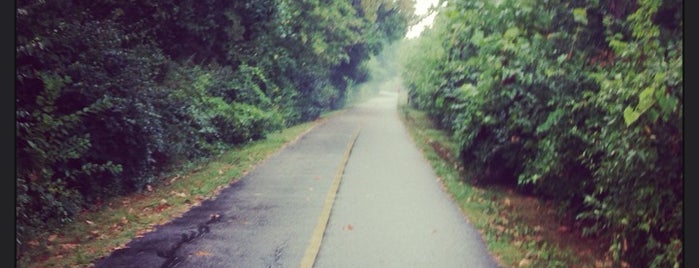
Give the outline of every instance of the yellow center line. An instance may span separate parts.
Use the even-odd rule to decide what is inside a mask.
[[[309,246],[307,248],[301,262],[300,267],[303,268],[311,268],[314,264],[319,251],[324,233],[327,227],[328,222],[333,205],[340,183],[346,165],[355,142],[361,129],[361,125],[352,137],[347,146],[341,164],[338,169],[333,180],[331,187],[327,195],[322,211],[312,235]]]

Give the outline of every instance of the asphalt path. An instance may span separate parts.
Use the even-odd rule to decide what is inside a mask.
[[[96,262],[94,267],[464,267],[498,267],[476,231],[469,223],[441,187],[439,180],[412,141],[400,121],[396,107],[397,93],[383,91],[379,96],[336,115],[323,122],[263,162],[242,178],[225,189],[215,198],[203,202],[180,217],[130,242],[125,247]]]

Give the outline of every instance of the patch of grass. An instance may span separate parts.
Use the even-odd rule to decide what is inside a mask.
[[[400,117],[416,143],[441,179],[444,189],[460,207],[465,216],[481,234],[489,249],[502,267],[610,267],[611,263],[601,243],[591,239],[583,238],[579,230],[573,230],[569,222],[559,215],[551,204],[535,197],[521,194],[514,189],[498,186],[480,187],[467,183],[470,174],[458,161],[458,146],[447,133],[438,129],[424,112],[409,108],[404,101],[399,106]]]
[[[220,190],[241,178],[258,164],[323,121],[341,112],[341,110],[325,114],[318,120],[294,126],[281,131],[269,134],[266,139],[255,141],[235,148],[204,163],[192,165],[161,180],[151,186],[151,191],[120,197],[105,201],[101,209],[94,211],[86,211],[78,215],[73,222],[56,231],[48,231],[38,239],[30,241],[31,249],[15,262],[17,267],[90,267],[94,261],[108,255],[114,250],[122,247],[134,238],[153,230],[158,226],[180,216],[194,206],[199,205],[202,201],[216,196]]]

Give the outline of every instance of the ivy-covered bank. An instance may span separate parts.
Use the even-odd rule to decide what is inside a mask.
[[[683,2],[679,0],[580,0],[570,1],[548,0],[535,1],[523,0],[450,0],[440,9],[432,28],[404,46],[403,76],[412,106],[425,110],[458,140],[463,161],[473,182],[514,184],[520,189],[558,202],[563,210],[576,216],[576,225],[587,235],[606,238],[610,255],[617,265],[635,267],[681,267],[683,251]]]
[[[37,230],[46,230],[71,221],[80,210],[99,207],[102,201],[114,196],[141,191],[161,175],[186,163],[216,155],[228,148],[261,138],[272,131],[316,118],[323,112],[341,107],[356,85],[368,79],[366,61],[388,44],[403,37],[414,16],[412,1],[364,0],[244,0],[240,1],[210,0],[77,1],[67,0],[19,0],[16,4],[16,228],[18,255]]]

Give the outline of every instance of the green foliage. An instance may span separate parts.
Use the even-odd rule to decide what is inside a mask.
[[[405,55],[403,76],[413,105],[428,112],[460,142],[462,161],[473,171],[476,182],[501,182],[519,185],[522,189],[552,199],[578,215],[578,221],[588,235],[606,237],[611,241],[610,253],[616,262],[626,261],[634,267],[674,266],[681,264],[682,196],[682,45],[681,1],[648,0],[631,3],[620,1],[505,1],[450,1],[437,17],[433,28],[404,48]]]
[[[122,167],[109,161],[99,164],[85,162],[82,158],[91,147],[90,134],[79,131],[79,124],[87,115],[96,113],[110,106],[106,99],[72,113],[62,115],[57,112],[56,102],[66,82],[70,81],[70,77],[61,77],[54,74],[39,74],[44,84],[43,89],[35,99],[36,108],[25,109],[21,107],[17,112],[16,130],[17,178],[16,206],[17,236],[18,243],[26,242],[26,238],[33,237],[35,230],[50,228],[59,223],[69,222],[76,213],[85,205],[79,191],[74,186],[84,180],[96,175],[105,173],[118,174]]]
[[[282,116],[273,109],[270,99],[260,90],[260,85],[256,84],[254,78],[265,81],[264,76],[258,77],[251,75],[259,72],[259,70],[245,66],[234,73],[224,68],[214,68],[216,73],[207,72],[203,71],[193,82],[193,92],[184,96],[197,96],[189,110],[199,128],[199,133],[203,135],[209,143],[222,142],[229,145],[235,145],[262,138],[269,132],[280,129],[283,125]]]

